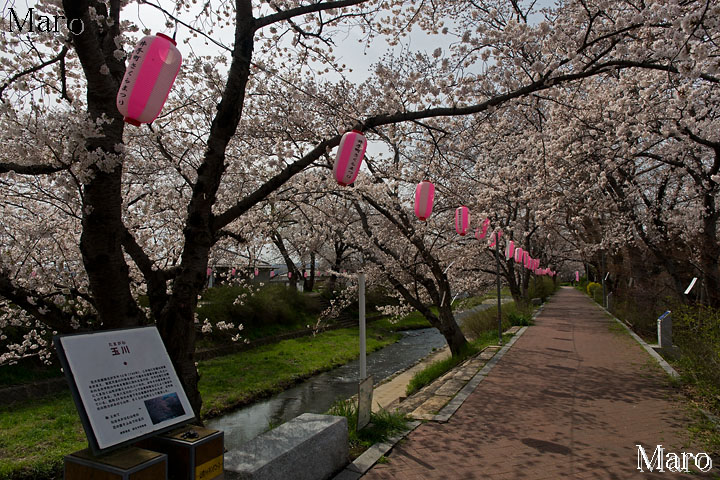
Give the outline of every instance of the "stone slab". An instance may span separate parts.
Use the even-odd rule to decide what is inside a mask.
[[[244,444],[238,449],[225,453],[225,476],[227,480],[324,480],[330,478],[348,463],[348,433],[347,418],[306,413]]]
[[[480,354],[479,358],[483,360],[487,360],[493,357],[499,347],[488,347]]]
[[[421,405],[413,411],[412,416],[415,417],[424,414],[434,414],[440,410],[451,398],[450,396],[432,396]]]
[[[458,370],[453,378],[465,381],[469,380],[477,373],[478,369],[471,366],[467,366]]]
[[[466,382],[461,379],[456,378],[452,378],[447,381],[437,390],[436,389],[435,395],[452,397],[454,395],[464,386]]]

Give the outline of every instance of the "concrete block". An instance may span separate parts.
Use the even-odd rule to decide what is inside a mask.
[[[238,449],[225,453],[225,479],[230,480],[324,480],[330,478],[348,464],[348,433],[347,418],[306,413],[244,444]]]

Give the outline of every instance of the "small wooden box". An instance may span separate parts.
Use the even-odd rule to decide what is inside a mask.
[[[88,448],[65,456],[64,469],[64,479],[70,480],[166,480],[168,468],[167,455],[157,452],[134,447],[128,447],[101,455],[94,455]]]
[[[166,454],[168,458],[169,471],[168,478],[172,480],[210,480],[223,476],[224,440],[224,435],[222,431],[197,426],[187,425],[178,429],[159,435],[153,436],[138,442],[137,446]]]

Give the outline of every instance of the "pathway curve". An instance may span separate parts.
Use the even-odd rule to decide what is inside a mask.
[[[584,295],[571,288],[562,288],[546,306],[533,327],[529,328],[467,399],[447,423],[429,422],[417,428],[388,454],[388,462],[376,464],[362,479],[543,479],[640,479],[717,478],[717,468],[707,475],[638,472],[638,444],[643,445],[650,458],[657,445],[662,444],[666,452],[701,452],[688,444],[688,412],[683,405],[681,396],[671,387],[665,374],[642,348]]]

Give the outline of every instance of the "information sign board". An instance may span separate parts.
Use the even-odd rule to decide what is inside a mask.
[[[149,435],[164,432],[194,419],[194,413],[179,380],[156,327],[145,327],[56,336],[54,343],[69,384],[91,448],[96,453],[127,444]]]

